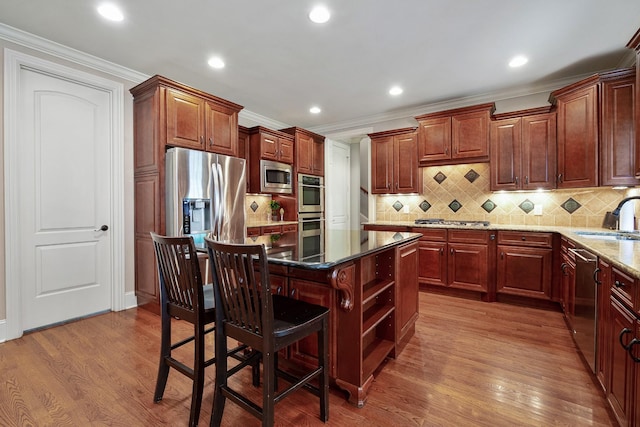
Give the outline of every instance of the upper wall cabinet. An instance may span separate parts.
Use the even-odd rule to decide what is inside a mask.
[[[273,130],[259,126],[248,129],[250,136],[250,147],[249,154],[252,164],[256,159],[258,163],[260,159],[276,161],[288,164],[294,164],[294,136],[280,131]]]
[[[422,186],[422,178],[418,167],[417,154],[417,136],[414,128],[400,129],[369,134],[371,141],[371,158],[372,194],[395,194],[420,193]]]
[[[490,128],[491,153],[490,170],[490,187],[492,191],[507,190],[555,189],[556,184],[556,114],[550,112],[550,107],[539,108],[495,115]]]
[[[496,107],[493,103],[492,103],[427,114],[415,117],[419,124],[418,131],[418,159],[421,166],[489,161],[489,129],[490,117]]]
[[[238,151],[238,112],[243,108],[238,105],[206,93],[159,76],[155,76],[130,90],[136,99],[146,94],[154,98],[153,104],[158,142],[164,145],[190,148],[236,156]]]
[[[324,176],[324,143],[325,137],[301,128],[295,127],[284,129],[280,131],[294,135],[294,143],[296,155],[296,174],[300,173],[320,176]]]
[[[639,29],[627,45],[627,47],[636,50],[636,73],[635,96],[635,120],[636,126],[640,126],[640,31]],[[636,131],[635,161],[635,178],[640,180],[640,131]]]
[[[635,71],[631,69],[621,69],[592,76],[551,93],[550,102],[557,106],[557,137],[558,151],[557,188],[591,187],[601,185],[632,185],[639,183],[634,176],[637,169],[635,157],[635,128],[634,124],[635,108]]]
[[[601,83],[600,146],[600,185],[613,186],[640,185],[640,177],[635,176],[638,170],[636,155],[635,106],[636,74],[634,69],[624,69],[600,74]]]

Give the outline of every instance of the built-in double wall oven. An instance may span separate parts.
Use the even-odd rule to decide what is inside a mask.
[[[324,209],[324,185],[322,177],[302,174],[298,174],[298,209],[299,231],[299,247],[301,257],[305,259],[320,257],[324,256],[324,232],[325,228]]]

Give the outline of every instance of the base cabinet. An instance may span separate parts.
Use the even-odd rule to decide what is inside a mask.
[[[507,231],[498,231],[497,262],[497,293],[552,300],[552,271],[553,251],[552,247],[553,237],[551,233],[515,232]]]

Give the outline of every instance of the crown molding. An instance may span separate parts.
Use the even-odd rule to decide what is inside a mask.
[[[135,83],[139,83],[151,77],[147,75],[100,58],[52,41],[7,25],[0,23],[0,38],[7,41],[53,56],[115,76]]]
[[[542,93],[547,93],[595,74],[603,70],[556,80],[543,84],[521,86],[497,92],[490,92],[464,97],[440,101],[399,110],[377,114],[340,122],[307,128],[311,131],[319,134],[340,133],[351,128],[366,127],[378,123],[395,120],[406,119],[425,114],[490,102],[495,102]]]
[[[241,125],[246,127],[263,126],[272,129],[277,130],[292,127],[292,125],[273,119],[245,109],[244,109],[239,112],[238,118]]]

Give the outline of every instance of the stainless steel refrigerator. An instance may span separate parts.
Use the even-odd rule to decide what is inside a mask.
[[[192,235],[197,246],[204,246],[204,237],[209,235],[216,240],[243,243],[246,235],[245,222],[245,194],[246,190],[245,159],[181,148],[170,148],[166,154],[166,233],[170,236]]]

